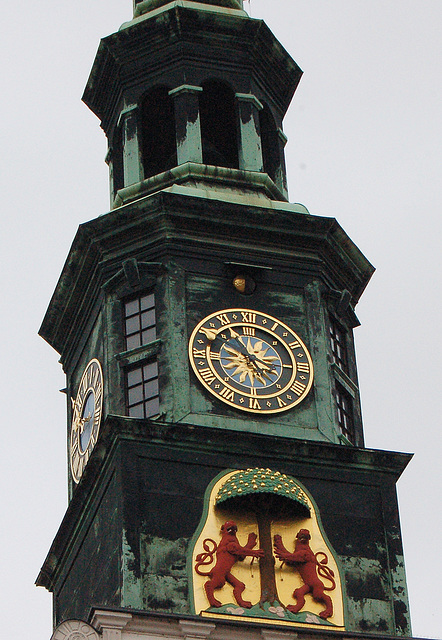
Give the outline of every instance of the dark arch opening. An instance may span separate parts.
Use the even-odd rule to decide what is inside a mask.
[[[260,125],[264,170],[275,183],[276,180],[277,171],[280,165],[278,132],[275,121],[268,106],[265,104],[259,115],[260,119]]]
[[[175,123],[174,104],[167,87],[159,86],[150,90],[143,99],[141,111],[142,125],[142,151],[144,174],[144,178],[148,178],[172,168],[177,165],[176,130]]]
[[[122,133],[121,128],[117,128],[113,136],[113,141],[111,155],[111,169],[112,173],[113,195],[115,199],[118,190],[124,187],[124,174],[123,159],[122,138],[121,140]]]
[[[239,169],[236,119],[235,98],[234,92],[225,84],[219,81],[211,80],[202,84],[203,91],[200,95],[199,100],[203,156],[203,162],[206,164],[231,168]]]

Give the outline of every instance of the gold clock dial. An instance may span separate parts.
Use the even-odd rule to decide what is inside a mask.
[[[308,394],[313,382],[313,365],[311,357],[301,338],[283,322],[262,312],[245,309],[224,309],[204,318],[193,330],[189,343],[189,356],[192,367],[198,379],[207,390],[226,404],[245,411],[263,414],[269,414],[287,411],[301,402]]]
[[[78,483],[97,440],[101,421],[103,394],[103,376],[100,362],[96,359],[92,359],[88,364],[83,373],[79,386],[76,399],[72,399],[73,414],[70,438],[70,463],[73,480]]]

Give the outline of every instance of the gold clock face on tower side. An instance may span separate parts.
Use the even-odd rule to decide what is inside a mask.
[[[70,438],[70,464],[73,480],[78,483],[97,440],[101,421],[103,397],[103,376],[100,362],[96,359],[92,359],[85,368],[79,386],[76,399],[72,399],[73,414]]]
[[[313,365],[311,357],[301,338],[283,322],[262,312],[245,309],[225,309],[207,316],[193,330],[189,343],[189,356],[192,367],[199,381],[209,392],[228,405],[244,411],[262,414],[271,414],[289,410],[304,400],[313,384]]]

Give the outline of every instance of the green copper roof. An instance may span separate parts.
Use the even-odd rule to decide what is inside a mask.
[[[292,477],[270,469],[256,468],[250,468],[245,470],[241,470],[233,474],[222,486],[218,492],[215,499],[216,504],[219,505],[233,498],[237,498],[248,495],[254,495],[266,493],[288,499],[302,505],[310,512],[307,497],[299,485]]]

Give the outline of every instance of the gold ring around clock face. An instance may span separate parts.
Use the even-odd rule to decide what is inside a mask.
[[[72,401],[73,413],[70,440],[70,463],[73,480],[78,483],[97,440],[100,426],[102,409],[103,393],[103,376],[101,366],[97,359],[92,359],[85,368],[78,389],[76,399]]]
[[[263,414],[269,414],[287,411],[304,400],[313,384],[313,365],[311,357],[301,338],[283,322],[262,312],[245,309],[226,309],[214,313],[203,319],[192,332],[189,343],[189,356],[192,367],[200,383],[211,393],[226,404],[245,411]]]

